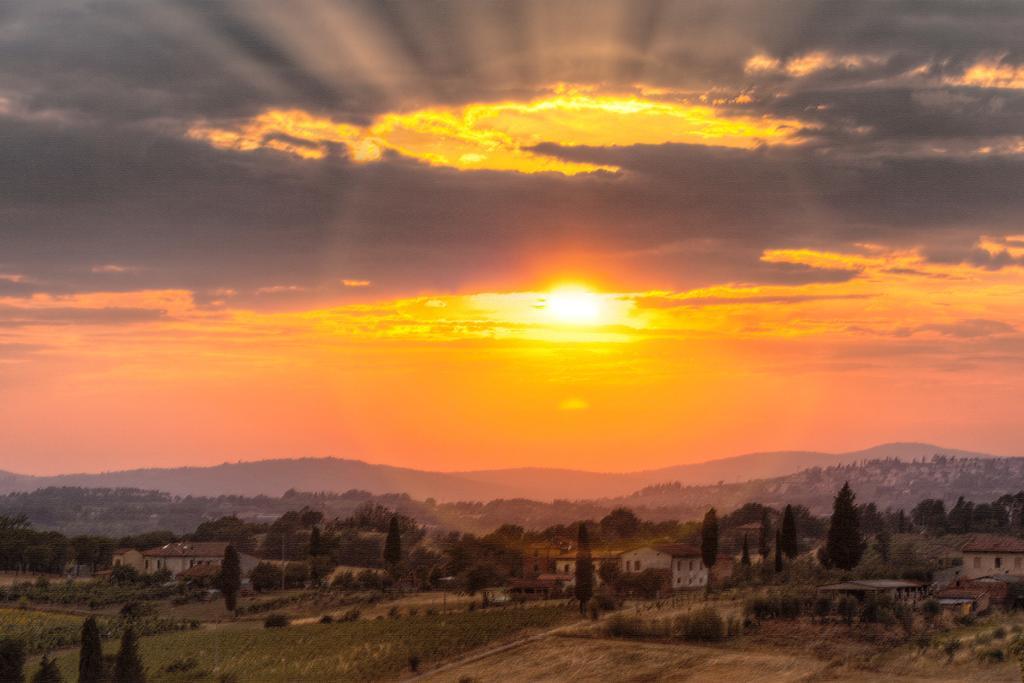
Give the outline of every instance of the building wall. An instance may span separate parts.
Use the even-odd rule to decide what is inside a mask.
[[[971,579],[996,574],[1024,575],[1024,553],[984,553],[964,552],[962,578]]]
[[[144,572],[144,561],[141,552],[134,550],[114,557],[112,561],[112,566],[126,566],[131,567],[140,572]]]
[[[624,553],[621,557],[621,568],[623,572],[637,573],[650,569],[669,571],[671,575],[671,586],[673,590],[683,590],[699,588],[707,584],[708,571],[699,557],[678,557],[674,558],[670,555],[652,548],[642,548]]]

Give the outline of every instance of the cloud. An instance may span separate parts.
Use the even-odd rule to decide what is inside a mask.
[[[222,149],[245,151],[267,148],[309,159],[325,158],[334,144],[345,148],[353,162],[378,162],[386,149],[431,165],[468,170],[492,170],[531,173],[557,172],[568,175],[617,170],[614,166],[569,162],[542,154],[540,143],[553,143],[563,146],[628,146],[640,144],[683,143],[749,148],[764,144],[791,144],[800,141],[799,132],[806,126],[796,119],[744,116],[721,111],[712,106],[667,99],[652,99],[640,94],[601,94],[592,86],[559,86],[555,91],[530,100],[471,104],[458,107],[435,107],[413,111],[380,115],[364,128],[299,111],[268,110],[235,128],[222,128],[203,123],[192,126],[187,135]]]

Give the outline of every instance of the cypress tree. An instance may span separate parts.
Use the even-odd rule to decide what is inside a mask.
[[[117,655],[114,668],[114,683],[145,683],[146,679],[144,667],[138,651],[138,642],[133,629],[128,626],[122,637],[120,649]]]
[[[79,659],[79,674],[78,679],[79,683],[100,683],[103,679],[103,657],[100,633],[95,617],[89,617],[83,624],[81,635],[81,643]]]
[[[741,565],[749,567],[751,564],[749,552],[749,547],[747,534],[745,533],[743,537],[742,551],[741,558]]]
[[[220,580],[220,588],[224,597],[226,610],[233,612],[236,608],[238,593],[241,587],[241,566],[240,557],[234,546],[229,544],[226,548],[221,567]]]
[[[24,683],[24,668],[26,657],[25,648],[22,641],[14,638],[1,638],[0,643],[0,682]]]
[[[794,513],[791,505],[786,504],[781,529],[781,536],[782,550],[788,559],[792,560],[798,555],[798,539]]]
[[[315,557],[319,556],[323,554],[323,545],[321,533],[318,526],[314,526],[311,532],[309,544],[309,555]]]
[[[580,614],[585,613],[586,605],[593,593],[593,576],[594,572],[588,534],[585,523],[580,522],[579,527],[575,571],[575,596],[579,602]]]
[[[864,551],[864,545],[859,526],[859,519],[855,503],[855,496],[847,481],[836,496],[825,548],[824,564],[846,570],[850,570],[858,564]]]
[[[399,522],[396,515],[391,518],[383,552],[383,558],[385,563],[392,572],[396,571],[397,567],[401,560],[401,538]]]
[[[712,507],[706,514],[703,520],[701,530],[701,554],[703,562],[708,571],[708,576],[706,586],[706,591],[710,594],[712,587],[712,569],[717,559],[718,551],[718,525],[716,511]]]
[[[777,530],[776,533],[775,545],[774,564],[775,572],[777,573],[782,571],[783,567],[783,547],[782,534],[781,530]]]
[[[762,560],[762,564],[766,563],[769,555],[770,548],[769,544],[770,532],[770,518],[767,508],[762,513],[762,524],[760,533],[758,550]]]
[[[46,654],[41,660],[39,668],[31,679],[31,683],[64,683],[59,669],[55,661]]]

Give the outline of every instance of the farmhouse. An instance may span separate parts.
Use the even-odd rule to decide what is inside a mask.
[[[700,588],[707,584],[708,572],[702,561],[700,548],[683,544],[666,544],[662,545],[647,546],[626,552],[621,555],[621,570],[626,573],[638,573],[650,569],[666,571],[669,576],[669,585],[674,590],[680,590]]]
[[[523,577],[534,578],[541,574],[557,572],[556,563],[558,558],[565,555],[569,549],[558,545],[550,544],[532,544],[525,549],[523,555]]]
[[[1002,536],[990,536],[988,537],[977,537],[964,544],[961,549],[963,563],[961,577],[967,580],[1000,574],[1024,576],[1024,540]]]
[[[546,573],[574,576],[575,572],[577,558],[576,553],[563,553],[554,558],[554,570]],[[591,553],[591,558],[595,574],[595,585],[599,585],[601,581],[599,571],[602,564],[609,562],[618,563],[621,553],[613,551],[596,551]]]
[[[121,566],[131,567],[140,573],[144,571],[144,559],[141,552],[132,548],[121,548],[114,551],[112,558],[112,566],[116,567]]]
[[[142,571],[146,574],[152,574],[162,570],[168,570],[173,576],[177,576],[198,565],[209,565],[220,566],[226,549],[229,544],[225,542],[178,542],[143,551],[142,555],[144,563]],[[240,552],[241,569],[243,576],[248,574],[259,562],[258,558]]]

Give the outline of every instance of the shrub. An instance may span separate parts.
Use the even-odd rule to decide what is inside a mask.
[[[609,636],[623,638],[637,638],[642,637],[647,634],[647,630],[642,619],[638,617],[617,613],[612,616],[608,621],[605,630]]]
[[[326,614],[320,618],[319,623],[324,624],[330,624],[334,622],[333,616]]]
[[[597,599],[592,597],[587,604],[587,611],[588,615],[591,620],[597,620],[600,615],[600,609]]]
[[[962,646],[960,639],[950,639],[942,644],[942,650],[947,657],[947,661],[951,664],[955,656]]]
[[[339,617],[337,621],[346,622],[350,622],[357,621],[361,615],[361,611],[357,608],[351,608]]]
[[[1000,663],[1006,660],[1004,651],[1001,648],[995,647],[980,650],[977,654],[979,660],[984,663]]]
[[[858,608],[856,600],[848,596],[843,596],[837,604],[837,611],[845,624],[849,626],[852,624]]]
[[[930,626],[934,624],[935,619],[941,614],[941,606],[939,602],[933,598],[928,598],[922,605],[922,613]]]
[[[195,670],[198,667],[199,663],[197,659],[193,657],[189,657],[185,658],[180,658],[173,661],[164,667],[164,671],[169,673],[186,672]]]
[[[396,619],[400,617],[400,612],[398,606],[392,606],[388,611],[388,618]]]
[[[413,654],[409,656],[408,661],[410,671],[414,673],[418,672],[420,663],[420,658],[417,654]]]
[[[725,636],[725,625],[719,613],[712,607],[701,607],[677,619],[676,631],[685,641],[716,642],[723,640]]]
[[[264,621],[264,628],[283,628],[290,625],[290,620],[285,614],[276,613],[267,616]]]
[[[833,607],[833,603],[832,599],[826,596],[819,596],[814,600],[813,614],[821,623],[825,622],[832,611]]]
[[[999,625],[992,633],[992,637],[997,640],[1001,640],[1006,637],[1007,631],[1005,627]]]

